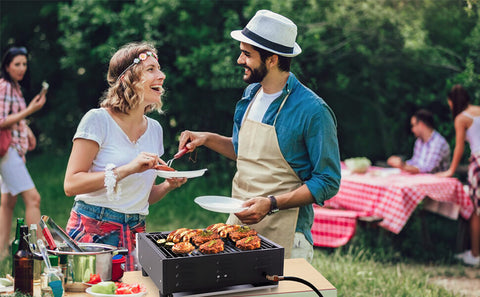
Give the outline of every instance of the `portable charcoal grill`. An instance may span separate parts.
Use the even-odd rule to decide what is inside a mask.
[[[156,232],[152,233],[138,233],[137,244],[138,257],[142,268],[142,276],[149,276],[158,288],[161,296],[168,296],[178,292],[215,292],[223,288],[247,284],[254,288],[261,287],[274,287],[278,284],[265,279],[265,275],[283,275],[284,263],[284,248],[261,236],[261,247],[255,250],[245,251],[238,249],[231,240],[225,239],[224,251],[216,254],[202,254],[197,248],[189,254],[175,254],[168,248],[157,243],[157,239],[166,239],[170,232]]]

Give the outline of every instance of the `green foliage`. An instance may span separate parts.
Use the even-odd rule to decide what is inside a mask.
[[[109,59],[114,51],[125,43],[144,40],[154,43],[159,50],[160,62],[167,75],[164,116],[152,114],[164,126],[167,155],[174,153],[178,134],[185,129],[197,130],[204,129],[230,136],[234,106],[245,86],[241,79],[242,68],[236,66],[238,42],[230,38],[230,32],[243,27],[258,9],[270,9],[291,18],[298,24],[298,41],[304,52],[293,60],[292,70],[300,80],[324,98],[333,109],[338,119],[338,133],[342,158],[365,156],[372,160],[383,160],[392,153],[410,155],[414,138],[409,129],[409,118],[418,108],[428,108],[434,112],[439,131],[446,135],[453,145],[454,133],[445,95],[452,84],[460,83],[466,86],[477,104],[480,96],[479,82],[480,45],[479,5],[477,0],[425,1],[357,0],[332,1],[318,0],[197,0],[141,0],[119,1],[95,0],[74,0],[51,2],[29,1],[28,8],[14,1],[1,1],[1,46],[4,50],[8,44],[25,44],[31,51],[30,67],[33,87],[26,97],[30,99],[38,89],[41,80],[46,79],[52,84],[47,104],[43,110],[31,117],[33,130],[39,135],[39,147],[44,150],[68,151],[73,133],[81,117],[88,109],[98,106],[98,101],[107,87],[105,79]],[[233,166],[216,155],[201,151],[198,158],[211,161],[225,172]]]

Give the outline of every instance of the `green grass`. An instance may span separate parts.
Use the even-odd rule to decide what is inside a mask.
[[[338,289],[338,296],[458,296],[428,282],[431,277],[442,275],[451,276],[462,276],[465,272],[462,266],[453,263],[451,255],[454,251],[455,244],[456,222],[431,215],[424,216],[434,242],[433,246],[425,247],[422,236],[421,215],[416,211],[400,235],[394,235],[381,229],[359,227],[353,240],[344,247],[336,249],[315,249],[315,255],[312,265]],[[150,208],[150,213],[147,219],[147,232],[168,231],[179,227],[200,228],[205,227],[213,223],[225,221],[227,215],[210,212],[201,208],[192,201],[195,197],[203,195],[230,195],[231,174],[218,168],[212,169],[214,165],[209,165],[209,170],[205,176],[189,180],[184,186],[170,193],[161,201]],[[68,156],[55,156],[43,154],[30,157],[27,163],[31,174],[42,197],[41,209],[42,213],[51,216],[61,227],[66,225],[74,197],[66,197],[63,191],[63,180]],[[0,264],[0,278],[11,272],[11,258],[7,257]],[[20,198],[14,213],[14,217],[23,217],[25,211]],[[201,164],[197,164],[198,168],[204,168]]]

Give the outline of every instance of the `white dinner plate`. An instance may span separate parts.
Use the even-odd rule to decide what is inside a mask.
[[[248,207],[242,207],[243,201],[238,199],[222,196],[202,196],[195,198],[195,202],[205,209],[216,212],[225,213],[236,213],[248,209]]]
[[[372,171],[375,172],[377,176],[386,177],[393,175],[397,175],[401,173],[401,170],[398,168],[383,168],[375,171],[377,171],[378,172]]]
[[[192,178],[202,176],[207,170],[206,168],[204,169],[189,171],[174,171],[156,170],[158,176],[164,178],[184,178],[182,177],[188,178]]]
[[[130,297],[139,297],[144,295],[147,293],[146,291],[137,293],[135,294],[106,294],[96,293],[91,291],[91,287],[89,287],[84,291],[89,294],[96,297],[121,297],[119,296],[125,297],[129,296]]]

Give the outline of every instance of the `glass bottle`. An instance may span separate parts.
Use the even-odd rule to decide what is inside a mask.
[[[35,224],[31,224],[30,227],[30,237],[29,239],[30,245],[32,252],[36,253],[40,253],[39,249],[37,246],[37,225]],[[34,284],[38,284],[40,283],[40,279],[42,268],[42,260],[38,259],[34,256],[34,261],[33,280]]]
[[[14,256],[18,249],[20,241],[20,228],[23,224],[24,226],[24,218],[17,218],[16,234],[15,237],[14,241],[12,243],[12,260]],[[12,274],[13,278],[15,276],[15,272],[14,261],[12,261]]]
[[[64,255],[63,254],[59,255],[59,267],[63,275],[64,279],[64,285],[65,285],[67,281],[67,277],[68,261],[68,255]]]
[[[28,230],[28,226],[24,225],[20,227],[20,241],[18,249],[14,256],[14,264],[15,270],[14,287],[15,291],[18,291],[24,294],[28,294],[33,297],[33,255],[30,249],[28,238],[29,233]]]

